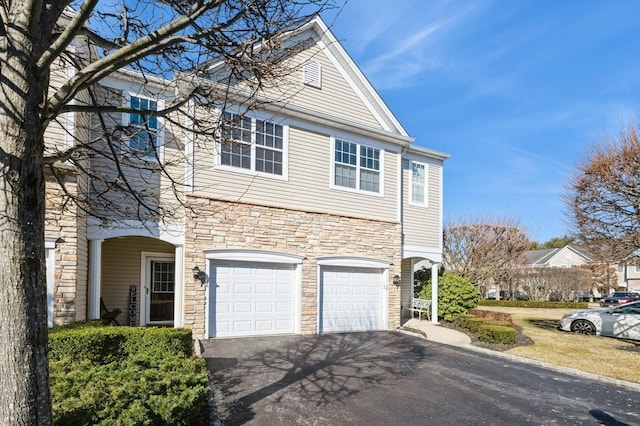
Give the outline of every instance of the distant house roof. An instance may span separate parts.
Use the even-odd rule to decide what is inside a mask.
[[[526,253],[527,259],[525,266],[540,267],[549,266],[552,260],[562,252],[566,250],[569,250],[575,253],[579,256],[583,258],[586,262],[590,262],[592,259],[585,251],[574,246],[566,245],[566,247],[560,248],[537,250],[531,250]]]

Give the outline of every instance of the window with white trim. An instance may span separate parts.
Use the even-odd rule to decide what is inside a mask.
[[[381,164],[380,149],[374,148],[343,140],[335,139],[334,148],[334,185],[340,187],[349,188],[362,191],[377,193],[381,193]]]
[[[142,113],[130,113],[129,117],[130,135],[129,133],[128,143],[130,150],[143,157],[155,157],[155,153],[159,145],[160,128],[158,116]],[[148,111],[158,111],[158,102],[150,99],[134,96],[130,96],[130,107],[135,110]]]
[[[427,168],[425,164],[415,162],[411,161],[411,204],[422,206],[427,206],[427,175],[426,177]]]
[[[271,175],[283,176],[284,168],[285,132],[284,126],[259,119],[242,116],[233,113],[223,112],[222,139],[220,146],[220,165]]]

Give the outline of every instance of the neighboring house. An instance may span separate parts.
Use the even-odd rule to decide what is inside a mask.
[[[121,308],[120,324],[189,327],[198,338],[394,329],[400,325],[403,308],[409,307],[413,291],[413,274],[417,267],[434,265],[434,297],[437,293],[437,268],[442,258],[443,163],[449,155],[414,146],[412,139],[320,18],[315,18],[291,35],[313,41],[291,61],[298,71],[283,78],[287,92],[265,89],[261,108],[246,112],[237,105],[227,105],[223,111],[193,104],[193,117],[220,116],[227,123],[222,136],[235,142],[226,143],[175,127],[159,119],[151,122],[152,141],[132,137],[123,142],[123,158],[129,149],[144,151],[148,142],[162,147],[157,161],[166,162],[188,178],[177,203],[165,194],[169,183],[143,176],[150,191],[157,191],[160,205],[175,203],[176,218],[150,223],[131,219],[124,222],[104,222],[62,202],[64,196],[52,178],[47,186],[46,236],[50,324],[61,324],[100,316],[100,299],[109,309]],[[166,89],[167,82],[146,78],[145,87],[137,74],[124,71],[101,82],[104,93],[117,94],[115,103],[159,109],[175,93]],[[50,127],[47,143],[64,143],[66,133],[78,137],[79,122],[90,123],[92,116],[69,115],[66,122]],[[65,176],[69,185],[98,185],[69,170]],[[113,120],[134,126],[141,117],[124,113]],[[129,200],[113,200],[120,211],[134,210]],[[109,162],[93,161],[90,166],[109,174]],[[212,82],[220,70],[211,66]],[[144,173],[131,164],[131,173]]]
[[[568,267],[584,265],[590,263],[592,260],[586,252],[574,246],[568,245],[560,248],[537,250],[529,250],[526,255],[527,262],[522,266],[529,267]]]
[[[621,263],[617,265],[617,272],[618,277],[617,286],[618,289],[623,289],[629,291],[633,291],[640,292],[640,266],[631,264]]]

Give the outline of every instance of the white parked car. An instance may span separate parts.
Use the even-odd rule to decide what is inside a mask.
[[[617,306],[604,310],[589,310],[575,311],[564,314],[560,322],[560,329],[566,331],[576,332],[581,334],[598,335],[636,340],[640,340],[640,301]]]

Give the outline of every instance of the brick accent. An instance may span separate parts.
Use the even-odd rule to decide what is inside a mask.
[[[86,319],[87,293],[87,287],[88,247],[86,235],[87,231],[85,215],[80,210],[63,190],[53,176],[46,174],[45,201],[45,236],[62,239],[56,245],[56,266],[54,284],[54,325],[62,325]],[[77,194],[78,186],[77,176],[71,173],[63,173],[66,191],[70,194]]]
[[[190,197],[191,206],[197,214],[187,217],[185,228],[185,270],[190,271],[196,265],[202,268],[205,263],[204,249],[223,248],[259,249],[305,256],[302,267],[301,312],[301,334],[312,334],[317,332],[318,256],[349,256],[371,258],[392,262],[389,272],[389,329],[400,326],[400,290],[392,284],[392,276],[400,274],[401,256],[401,227],[399,223],[379,221],[238,203],[230,203],[204,198]],[[205,309],[206,287],[187,279],[185,283],[184,297],[185,303],[184,310],[185,326],[193,329],[194,337],[204,336],[206,314]]]

